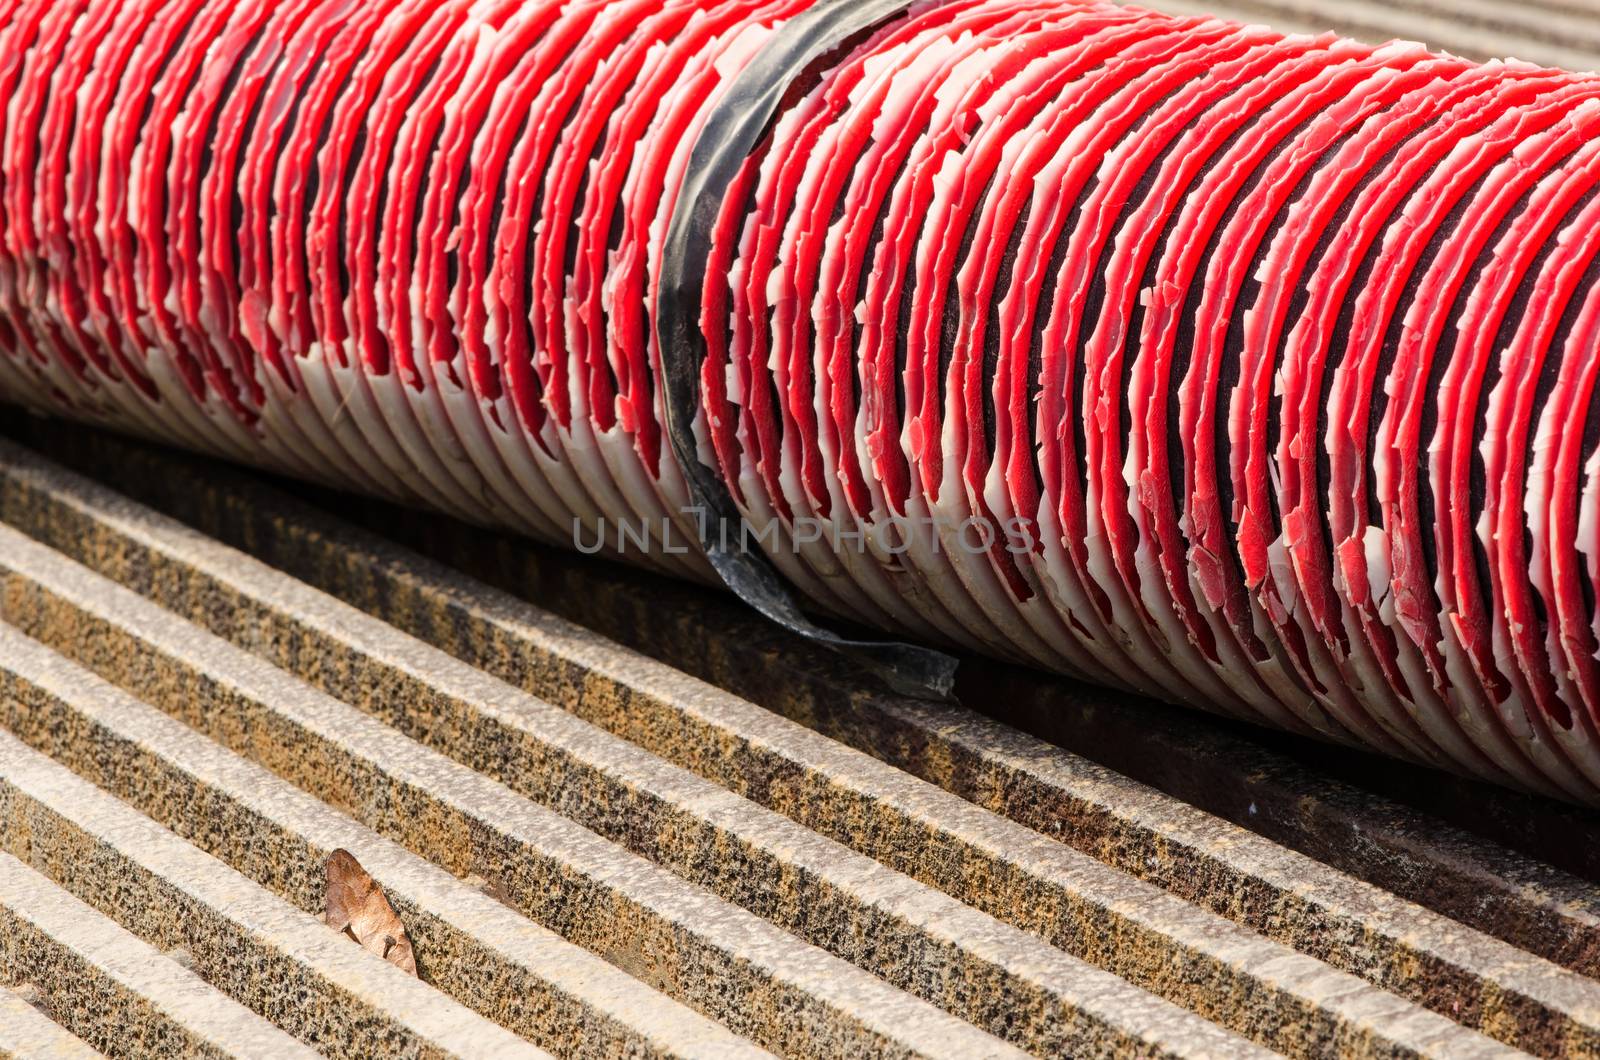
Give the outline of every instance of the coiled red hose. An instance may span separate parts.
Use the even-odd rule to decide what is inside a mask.
[[[1250,27],[1063,0],[966,0],[874,5],[788,0],[0,0],[0,398],[703,578],[714,560],[754,547],[817,610],[936,644],[955,645],[1579,801],[1600,802],[1599,525],[1600,77]],[[717,525],[729,499],[744,523]]]

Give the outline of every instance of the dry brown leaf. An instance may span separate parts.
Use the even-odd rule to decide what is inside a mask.
[[[414,953],[403,924],[374,880],[348,850],[340,849],[330,854],[326,864],[325,920],[329,926],[348,935],[367,949],[414,976],[417,972]]]

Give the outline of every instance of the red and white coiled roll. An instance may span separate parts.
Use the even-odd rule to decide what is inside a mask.
[[[815,610],[1583,802],[1600,802],[1599,501],[1600,78],[1233,24],[1062,0],[954,0],[906,5],[763,0],[0,0],[0,398],[564,543],[595,541],[686,577],[712,576],[701,542],[707,480],[738,508],[770,562]]]

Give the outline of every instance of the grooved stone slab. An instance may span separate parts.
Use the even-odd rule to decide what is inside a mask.
[[[0,1057],[9,1060],[94,1060],[102,1055],[32,1006],[26,999],[0,987]]]
[[[0,842],[64,887],[147,940],[191,953],[200,975],[300,1037],[347,1054],[409,1057],[540,1058],[543,1052],[371,954],[93,786],[0,731]]]
[[[0,624],[0,726],[310,913],[322,908],[325,858],[335,849],[351,850],[383,889],[415,944],[424,978],[496,1021],[565,1056],[584,1049],[637,1056],[754,1057],[769,1055],[614,967],[517,914],[479,889],[462,882],[157,710],[131,697],[7,626]]]
[[[11,980],[45,984],[46,995],[64,1025],[78,1036],[126,1055],[234,1057],[268,1060],[312,1060],[318,1054],[261,1018],[6,852],[0,852],[0,974]],[[31,1028],[38,1030],[37,1013],[8,992],[0,1000],[0,1051],[13,1046]],[[10,843],[26,845],[28,836],[7,833]],[[15,746],[10,737],[0,733],[0,748]],[[79,1042],[87,1056],[94,1053]]]
[[[1272,749],[1261,734],[1137,699],[968,661],[967,708],[942,709],[871,692],[839,657],[772,628],[753,624],[737,602],[692,586],[384,505],[343,503],[342,511],[379,531],[371,534],[231,467],[30,420],[28,437],[92,474],[115,468],[116,488],[571,710],[599,703],[598,716],[648,717],[667,688],[652,682],[626,712],[612,708],[617,682],[567,646],[621,642],[667,664],[672,683],[687,673],[795,721],[1236,919],[1302,946],[1334,945],[1325,959],[1340,961],[1340,935],[1278,913],[1299,901],[1237,867],[1191,860],[1181,835],[1150,834],[1150,817],[1084,798],[1064,777],[1086,769],[1161,816],[1221,818],[1282,851],[1306,856],[1298,884],[1334,888],[1351,876],[1594,979],[1600,975],[1600,888],[1569,873],[1600,877],[1600,820],[1434,775],[1406,794],[1428,794],[1432,812],[1422,812],[1377,792],[1366,774],[1354,783]],[[103,536],[81,504],[83,480],[13,446],[0,456],[0,503],[36,535],[69,549]],[[635,725],[645,735],[660,727],[646,720]],[[661,732],[669,741],[684,739],[670,725]],[[1522,849],[1569,867],[1565,873]],[[757,769],[747,759],[726,773]]]
[[[619,687],[659,686],[667,695],[633,696],[615,704],[614,717],[647,718],[652,705],[671,716],[659,729],[723,736],[703,757],[725,761],[752,746],[773,749],[813,792],[783,803],[803,824],[915,874],[949,873],[931,879],[960,895],[1272,1047],[1308,1055],[1331,1048],[1345,1055],[1494,1055],[1495,1045],[1452,1022],[1213,916],[926,784],[731,697],[681,679],[674,684],[659,666],[620,650],[569,643],[566,650]],[[813,833],[769,822],[731,805],[716,813],[720,788],[698,789],[640,759],[631,746],[574,730],[568,720],[394,631],[192,531],[84,485],[73,499],[94,525],[74,537],[84,558],[191,617],[400,725],[423,703],[424,726],[413,734],[497,775],[537,779],[564,771],[580,782],[551,783],[562,790],[589,790],[636,762],[600,801],[625,805],[632,791],[661,792],[651,810],[680,805],[673,832],[691,831],[709,816],[726,823],[694,849],[780,849],[812,875],[827,880],[829,856],[822,850],[803,861]],[[148,643],[163,619],[124,612],[104,625],[131,630]],[[37,580],[52,563],[18,543],[13,568]],[[47,603],[7,604],[18,620],[40,622]],[[180,665],[173,632],[161,650],[163,665]],[[695,852],[680,861],[687,868],[727,861]],[[191,658],[185,664],[196,672],[218,673],[217,663]],[[129,645],[103,653],[109,666],[138,649]],[[1484,1026],[1518,1032],[1522,1023],[1490,1020]],[[1577,1022],[1569,1017],[1554,1033],[1568,1038]],[[845,857],[843,875],[863,873]],[[600,680],[584,683],[594,703]],[[951,902],[944,918],[967,912]],[[66,591],[52,581],[45,589],[59,597]]]
[[[136,693],[448,869],[498,876],[513,903],[570,938],[625,965],[659,988],[684,991],[735,1029],[775,1046],[827,1055],[902,1049],[934,1055],[1003,1054],[1004,1044],[668,873],[413,741],[16,534],[0,526],[0,565],[17,576],[5,580],[6,617],[24,622],[29,635],[45,635],[48,643],[97,669],[117,667]],[[1131,993],[1175,1019],[1179,1033],[1172,1048],[1186,1054],[1206,1051],[1193,1043],[1245,1044],[1150,997]],[[16,608],[24,566],[54,568],[55,607],[42,595]],[[1126,985],[1108,977],[1101,987],[1129,996]]]
[[[1214,1046],[1187,1040],[1167,1017],[1129,1036],[1125,1018],[1065,1028],[1066,1037],[1026,988],[1049,939],[1143,984],[1152,973],[1203,1013],[1304,1055],[1470,1055],[1506,1052],[1468,1027],[1545,1056],[1593,1056],[1600,889],[1379,797],[1284,758],[1200,716],[1140,730],[1160,710],[980,665],[963,698],[997,701],[1005,719],[1056,716],[1065,740],[1113,769],[965,710],[914,702],[866,690],[837,659],[761,627],[716,595],[431,518],[333,496],[320,502],[379,530],[373,536],[239,472],[66,429],[32,428],[57,454],[195,528],[191,530],[0,440],[0,519],[103,574],[0,529],[0,613],[23,630],[0,629],[0,726],[300,907],[316,909],[318,859],[332,845],[380,852],[370,865],[425,948],[450,965],[457,999],[564,1054],[564,1028],[594,1025],[631,1048],[651,1049],[602,992],[545,990],[543,972],[483,937],[481,925],[538,925],[501,906],[479,908],[487,892],[565,936],[544,943],[630,972],[643,998],[677,997],[783,1052],[832,1056],[812,1030],[865,1056],[911,1040],[879,1037],[835,1001],[789,1024],[733,995],[699,910],[683,923],[577,854],[576,838],[606,839],[723,897],[705,909],[751,913],[905,983],[930,971],[928,941],[958,939],[957,963],[930,968],[969,996],[917,989],[965,1019],[1040,1020],[1017,1039],[1045,1052],[1236,1054],[1244,1043],[1178,1009]],[[1217,917],[1251,948],[1268,938],[1291,964],[1247,960],[1226,971],[1234,983],[1285,981],[1288,989],[1227,1000],[1182,957]],[[1382,991],[1317,994],[1335,968],[1389,991],[1388,1034],[1368,1035],[1351,1015]],[[999,953],[974,914],[1032,933],[1001,965],[1010,979],[973,975],[973,957]],[[893,872],[948,895],[958,920],[915,910]],[[556,844],[490,805],[510,788],[518,811],[555,810]],[[1494,836],[1521,818],[1544,830],[1561,822],[1489,799]],[[1178,931],[1138,902],[1150,893],[1167,902]],[[1107,930],[1104,915],[1147,927],[1142,939]],[[1082,858],[1078,875],[1051,870],[1064,850]],[[965,1055],[948,1035],[917,1051]],[[1555,864],[1600,863],[1574,849]],[[505,998],[540,996],[530,1012]],[[1307,1030],[1306,1013],[1339,1035]]]
[[[832,686],[835,716],[809,718],[827,733],[815,732],[431,562],[261,490],[235,496],[234,510],[256,513],[256,547],[312,583],[437,646],[725,787],[739,792],[1012,922],[1048,919],[1049,902],[1015,899],[1049,887],[1049,869],[1027,851],[1052,846],[905,779],[901,772],[839,745],[852,744],[999,814],[1318,958],[1518,1046],[1548,1052],[1600,1049],[1600,984],[1349,876],[1143,785],[966,710]],[[57,476],[41,487],[57,497],[48,525],[75,526],[84,513],[96,520],[75,541],[119,534],[110,509]],[[250,627],[313,621],[263,588],[237,606],[253,609]],[[378,668],[354,663],[341,668],[350,697],[368,684],[379,702],[428,696],[428,691],[390,694]],[[416,659],[411,666],[436,687],[451,667]],[[1545,906],[1583,931],[1582,907]],[[483,707],[457,728],[501,724]],[[789,671],[773,665],[769,684],[784,684]],[[235,584],[215,590],[233,600],[247,594]],[[179,541],[166,554],[181,564]],[[342,633],[354,620],[335,621]]]
[[[338,639],[295,646],[276,659],[472,767],[535,797],[582,825],[672,868],[678,873],[982,1027],[1004,1020],[1020,1043],[1036,1049],[1085,1048],[1065,1034],[1161,1041],[1190,1052],[1214,1045],[1232,1053],[1244,1045],[1110,976],[799,825],[646,755],[635,748],[411,641],[358,613],[308,594],[292,612],[311,629],[338,631]],[[140,601],[125,600],[128,611],[102,614],[101,632],[91,638],[80,630],[73,643],[94,654],[93,668],[116,667],[139,658],[142,649],[111,630],[125,630],[160,655],[149,667],[227,683],[257,704],[282,703],[269,669],[216,650],[205,654],[176,620]],[[45,571],[49,559],[14,540],[1,564],[40,578],[62,600],[72,591]],[[6,613],[52,643],[67,641],[46,631],[52,606],[39,598],[27,602],[7,596]],[[1274,1023],[1263,1039],[1305,1046],[1325,1039],[1323,1028]],[[1248,981],[1224,985],[1195,980],[1191,995],[1215,985],[1216,1012],[1263,987]],[[267,629],[252,615],[228,626]],[[1240,1027],[1259,1028],[1243,1012],[1231,1014]],[[1363,1028],[1347,1034],[1341,1040],[1356,1049]],[[76,615],[96,608],[80,593]],[[62,631],[78,620],[63,616]],[[788,890],[775,896],[773,880]],[[140,695],[158,695],[141,684]]]
[[[1155,758],[1180,763],[1187,748],[1202,752],[1220,785],[1228,756],[1250,763],[1249,783],[1283,788],[1275,802],[1304,812],[1272,818],[1279,835],[1302,822],[1319,856],[1403,891],[1401,897],[1127,777],[970,711],[907,700],[862,689],[835,673],[827,654],[766,631],[740,637],[720,608],[683,589],[591,569],[582,593],[561,594],[598,627],[635,633],[682,665],[706,670],[726,685],[761,690],[766,701],[824,734],[788,732],[767,711],[606,642],[597,635],[235,474],[219,470],[203,489],[176,497],[141,473],[138,486],[225,541],[248,542],[254,554],[468,661],[752,798],[817,814],[840,802],[838,778],[824,768],[839,740],[990,810],[1463,1022],[1540,1053],[1593,1049],[1597,985],[1589,973],[1600,968],[1600,890],[1364,792],[1351,791],[1205,727],[1206,719],[1178,717],[1191,741],[1182,747],[1158,731],[1136,732],[1137,717],[1118,731],[1134,756],[1142,735]],[[74,542],[116,533],[93,519],[92,487],[45,468],[1,477],[29,496],[34,525],[71,527]],[[432,546],[485,567],[507,557],[503,539],[433,523]],[[1063,719],[1108,716],[1118,707],[1064,700],[1054,710]],[[557,595],[533,567],[505,567],[505,575]],[[860,798],[849,806],[858,819],[879,807]],[[1333,825],[1335,814],[1348,834],[1310,833]],[[884,830],[904,845],[906,831],[890,824]],[[518,546],[518,562],[538,551]],[[389,528],[404,534],[404,515]],[[1443,916],[1415,903],[1436,903]]]

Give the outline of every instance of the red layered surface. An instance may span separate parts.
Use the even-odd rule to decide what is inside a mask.
[[[1600,79],[1511,63],[1480,65],[1427,53],[1060,0],[920,0],[804,63],[749,152],[700,135],[757,96],[748,72],[793,43],[808,0],[0,0],[0,396],[558,541],[579,540],[680,575],[710,577],[696,541],[705,518],[671,444],[674,429],[723,480],[749,527],[703,527],[761,552],[817,611],[1579,800],[1600,799],[1600,517]],[[698,348],[663,348],[656,332],[674,218],[695,210]],[[697,423],[668,425],[666,367],[686,360],[701,390]],[[735,177],[706,192],[698,179],[713,162]]]

